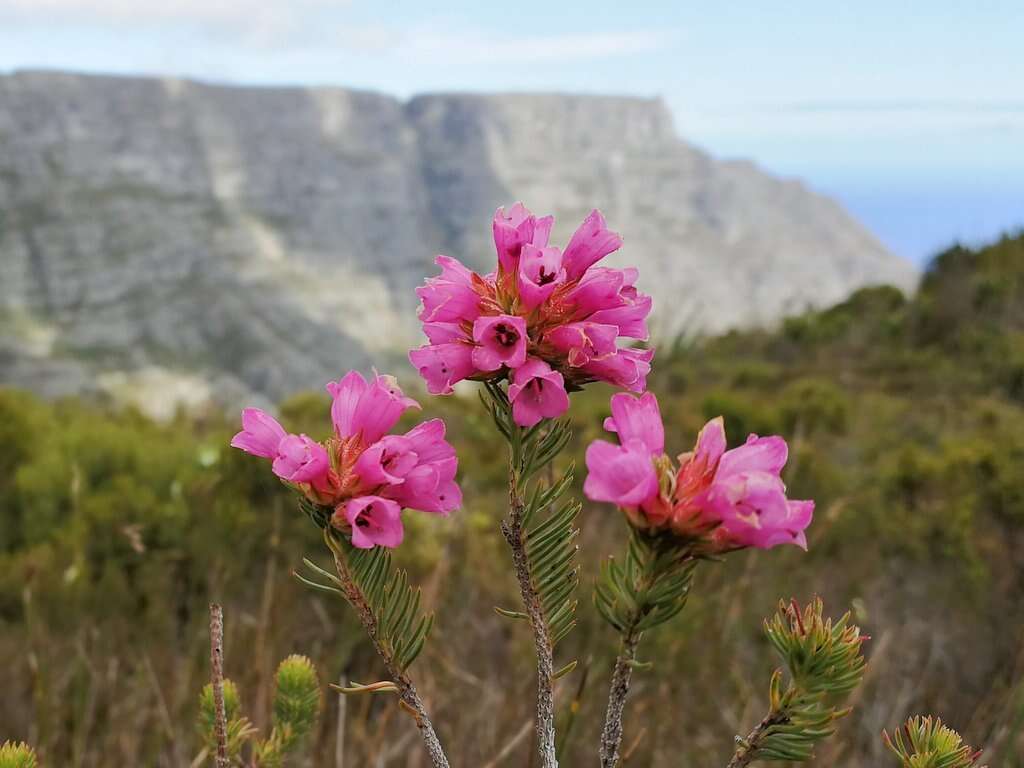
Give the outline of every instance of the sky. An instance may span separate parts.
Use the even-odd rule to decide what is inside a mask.
[[[0,0],[0,71],[39,68],[111,73],[169,75],[247,84],[337,85],[378,90],[404,97],[427,91],[562,91],[658,96],[670,106],[680,135],[720,157],[751,159],[774,174],[801,177],[812,187],[836,197],[895,252],[919,262],[956,240],[976,244],[1024,224],[1024,3],[1019,0],[884,0],[697,3],[686,1],[496,2],[327,0]]]

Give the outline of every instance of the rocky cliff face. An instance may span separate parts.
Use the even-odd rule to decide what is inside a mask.
[[[627,244],[612,260],[641,267],[640,287],[655,296],[655,327],[663,335],[769,322],[790,311],[836,301],[863,284],[885,282],[911,287],[915,270],[889,253],[835,204],[794,182],[774,179],[747,163],[719,162],[678,139],[660,101],[556,95],[425,95],[404,103],[383,95],[338,89],[220,87],[177,80],[112,78],[52,73],[20,73],[0,78],[0,380],[53,394],[101,389],[126,396],[152,391],[149,407],[207,399],[231,401],[259,394],[271,399],[314,385],[350,367],[392,366],[407,346],[418,342],[413,288],[434,271],[432,257],[443,251],[482,268],[493,260],[488,221],[496,206],[516,200],[559,217],[554,242],[564,241],[591,207],[600,207]]]

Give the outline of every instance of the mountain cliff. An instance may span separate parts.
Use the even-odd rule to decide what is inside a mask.
[[[777,180],[745,162],[719,162],[678,138],[666,107],[658,100],[564,95],[423,95],[404,102],[388,96],[344,89],[227,87],[177,80],[24,72],[0,77],[0,382],[27,386],[48,395],[97,390],[130,397],[144,395],[149,411],[212,398],[225,402],[260,394],[271,400],[325,380],[350,367],[391,367],[417,338],[414,287],[434,271],[432,256],[443,251],[481,268],[493,261],[489,221],[496,206],[516,200],[559,217],[552,242],[563,242],[591,207],[600,207],[626,244],[611,260],[641,267],[640,288],[654,295],[656,334],[669,335],[769,323],[788,312],[833,303],[865,284],[914,285],[915,269],[889,253],[836,204],[793,181]]]

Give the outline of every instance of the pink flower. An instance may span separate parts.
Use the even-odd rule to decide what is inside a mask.
[[[638,507],[657,496],[659,487],[657,473],[646,445],[642,441],[633,439],[620,446],[601,440],[594,441],[588,448],[585,457],[588,474],[584,484],[584,493],[590,500],[613,503],[621,507]]]
[[[623,288],[627,276],[623,270],[604,268],[594,268],[585,273],[580,280],[565,296],[565,301],[574,308],[573,319],[586,319],[596,312],[621,307],[624,301],[620,294]]]
[[[359,436],[365,445],[373,443],[392,428],[406,409],[420,407],[416,401],[404,396],[393,377],[376,375],[372,383],[368,383],[358,371],[352,371],[339,381],[329,383],[326,388],[333,398],[331,414],[336,434],[341,438]]]
[[[619,235],[607,229],[604,218],[599,211],[593,210],[576,231],[565,250],[563,260],[569,279],[579,279],[593,264],[621,247],[623,241]]]
[[[640,350],[627,348],[618,350],[615,354],[605,357],[593,359],[580,369],[593,379],[605,381],[637,393],[645,392],[646,386],[646,378],[652,368],[650,364],[654,354],[652,349]]]
[[[680,500],[679,514],[684,515],[688,511],[690,502],[711,485],[718,470],[719,462],[726,449],[726,437],[723,417],[716,417],[707,423],[700,431],[693,451],[680,455],[678,459],[680,465],[676,479],[676,498]]]
[[[378,487],[382,485],[398,485],[403,483],[405,478],[418,463],[418,455],[414,450],[410,440],[402,436],[386,435],[364,451],[356,462],[354,468],[362,483],[369,487]]]
[[[720,417],[707,423],[700,433],[693,451],[680,456],[678,470],[664,454],[664,433],[657,401],[652,393],[639,398],[620,393],[612,398],[612,416],[605,421],[605,428],[619,436],[620,446],[598,440],[589,446],[586,456],[588,474],[583,490],[591,500],[611,502],[623,508],[632,524],[655,531],[669,531],[710,551],[723,552],[748,547],[769,548],[788,542],[807,549],[805,530],[812,520],[814,502],[788,500],[780,474],[787,460],[787,445],[781,437],[749,437],[746,444],[727,452],[724,423]]]
[[[506,273],[515,273],[523,246],[529,244],[542,248],[546,246],[554,220],[551,216],[538,219],[518,201],[507,210],[500,208],[495,213],[492,224],[493,235],[498,256],[499,267]]]
[[[482,277],[445,256],[438,259],[442,275],[428,280],[420,290],[422,326],[430,342],[408,355],[433,394],[450,394],[454,383],[464,379],[487,381],[513,380],[515,370],[534,357],[562,376],[562,391],[571,392],[597,380],[639,392],[645,389],[653,351],[630,349],[628,339],[648,339],[647,317],[651,309],[651,298],[636,290],[637,270],[597,267],[597,262],[622,245],[620,236],[609,230],[600,212],[594,210],[578,228],[563,252],[548,243],[553,223],[552,217],[535,217],[521,202],[496,211],[492,224],[498,263],[494,271]]]
[[[318,487],[325,486],[330,464],[328,454],[322,445],[304,435],[287,435],[281,441],[272,465],[273,472],[284,480],[295,483],[307,483]]]
[[[456,321],[466,318],[474,318],[480,314],[480,304],[481,298],[474,288],[473,281],[473,272],[463,265],[458,260],[445,256],[436,256],[435,263],[442,268],[441,275],[435,278],[428,279],[423,287],[418,288],[416,292],[423,303],[418,314],[423,322],[447,322]]]
[[[622,302],[619,306],[596,310],[588,318],[591,323],[611,324],[616,326],[620,336],[646,341],[649,336],[646,319],[652,309],[652,300],[650,296],[637,293],[630,285],[620,289],[619,296]]]
[[[282,426],[273,418],[261,410],[247,407],[242,413],[243,429],[232,438],[231,445],[253,455],[272,459],[272,471],[283,480],[298,486],[302,486],[315,501],[333,491],[333,480],[331,476],[329,459],[324,447],[304,435],[286,434]]]
[[[410,361],[427,383],[428,392],[435,394],[452,394],[454,384],[474,374],[476,370],[473,360],[473,347],[462,342],[450,343],[426,346],[409,351]]]
[[[565,282],[565,273],[561,266],[562,258],[559,249],[555,247],[538,248],[531,245],[524,245],[519,262],[518,281],[519,296],[524,309],[531,310],[544,303],[559,285]]]
[[[243,412],[243,430],[233,438],[232,445],[251,453],[273,459],[273,472],[315,504],[334,508],[330,523],[349,535],[355,547],[397,546],[404,536],[400,513],[404,507],[444,516],[461,506],[462,494],[455,480],[458,464],[454,449],[445,439],[445,424],[437,418],[420,424],[403,435],[386,434],[406,409],[419,406],[401,393],[392,377],[377,375],[369,382],[358,372],[351,372],[337,382],[330,382],[327,387],[333,398],[331,414],[335,435],[322,444],[304,435],[290,435],[272,418],[252,408]],[[437,322],[431,330],[439,340],[447,339],[445,325]]]
[[[558,418],[568,409],[569,403],[562,375],[554,370],[546,363],[536,358],[530,358],[520,367],[514,370],[508,392],[512,407],[513,418],[518,425],[524,427],[532,427],[545,418]]]
[[[242,431],[238,432],[232,439],[230,445],[253,455],[268,458],[275,458],[278,454],[278,446],[286,433],[282,426],[272,417],[260,409],[252,408],[247,408],[242,410]]]
[[[699,502],[710,517],[721,524],[714,534],[722,549],[748,547],[769,548],[786,542],[807,549],[805,530],[812,520],[814,501],[791,501],[786,498],[784,485],[779,475],[787,460],[788,449],[784,439],[776,436],[762,438],[750,434],[746,444],[721,455],[713,481]]]
[[[639,441],[653,458],[664,454],[664,431],[658,401],[654,394],[649,392],[638,398],[625,394],[617,394],[612,397],[610,403],[612,415],[605,420],[604,425],[605,430],[616,434],[621,442]]]
[[[446,515],[461,506],[462,498],[461,490],[454,479],[457,469],[457,460],[454,449],[445,439],[445,424],[439,419],[433,419],[416,426],[403,436],[417,459],[417,464],[404,475],[403,482],[382,490],[383,494],[400,502],[403,506],[431,513]]]
[[[594,360],[599,360],[615,355],[617,351],[616,340],[619,334],[618,326],[588,322],[578,322],[559,326],[547,334],[544,339],[563,355],[570,367],[581,367]]]
[[[504,366],[515,369],[525,362],[527,346],[526,324],[523,318],[509,315],[479,317],[473,325],[473,339],[478,345],[473,351],[473,364],[482,371],[490,371],[497,370]]]
[[[362,549],[369,549],[375,546],[396,547],[403,541],[404,530],[401,518],[401,507],[395,501],[371,495],[354,498],[338,506],[334,515],[334,522],[337,528],[342,521],[351,527],[351,540],[354,547]]]

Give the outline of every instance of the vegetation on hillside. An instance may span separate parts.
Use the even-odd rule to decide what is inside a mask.
[[[808,551],[748,552],[699,570],[687,609],[645,643],[643,654],[655,668],[637,673],[624,744],[632,765],[722,767],[733,753],[732,734],[746,732],[759,715],[771,654],[759,623],[782,596],[854,605],[854,621],[872,638],[864,687],[838,736],[819,747],[817,765],[879,765],[886,759],[879,733],[914,712],[934,712],[981,746],[991,768],[1024,767],[1024,264],[1024,235],[977,250],[955,247],[936,257],[912,300],[891,288],[864,289],[837,307],[788,319],[777,331],[738,332],[707,340],[682,340],[660,351],[650,383],[661,399],[670,453],[686,450],[706,418],[725,414],[731,445],[753,432],[784,434],[794,449],[786,477],[793,497],[818,500]],[[375,668],[377,660],[345,606],[309,591],[289,575],[305,555],[320,557],[320,535],[264,466],[227,447],[236,419],[213,414],[154,424],[136,413],[73,400],[45,403],[24,391],[0,390],[0,645],[6,687],[0,706],[1,739],[25,740],[37,747],[41,765],[188,765],[204,744],[194,725],[196,701],[207,677],[206,604],[215,599],[225,606],[227,674],[238,683],[247,716],[266,734],[272,725],[275,663],[290,653],[305,653],[330,680]],[[424,602],[437,613],[433,640],[417,664],[419,684],[455,765],[522,765],[529,753],[532,689],[531,666],[529,640],[491,610],[516,598],[498,527],[505,500],[505,457],[477,400],[423,396],[425,414],[444,416],[461,461],[465,508],[447,520],[408,516],[409,537],[395,558],[424,586]],[[580,515],[583,573],[580,630],[566,638],[566,655],[582,662],[557,690],[566,765],[591,765],[615,639],[588,600],[601,558],[619,551],[627,528],[609,507],[588,504]],[[351,699],[346,712],[348,765],[411,765],[416,729],[386,697]],[[574,456],[600,432],[610,390],[594,388],[573,397]],[[287,428],[321,438],[328,399],[313,393],[283,403],[280,417]],[[333,766],[338,703],[331,695],[311,741],[318,766]],[[487,762],[509,746],[505,763]]]

